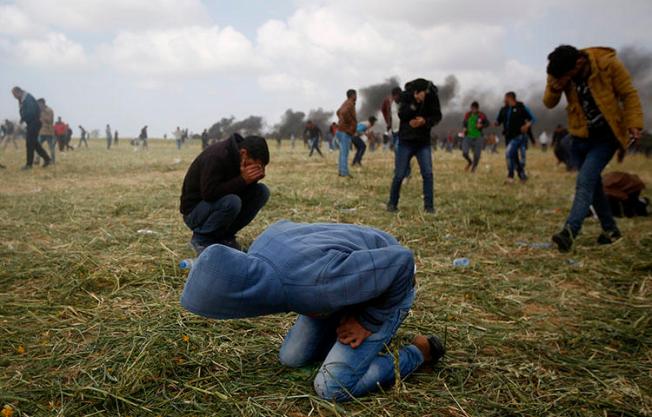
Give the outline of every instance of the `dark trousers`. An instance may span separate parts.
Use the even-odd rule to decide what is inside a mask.
[[[595,137],[590,137],[586,139],[578,138],[573,138],[571,145],[571,156],[573,163],[578,169],[575,195],[570,213],[566,222],[567,226],[576,236],[579,232],[592,204],[604,231],[616,231],[617,226],[613,217],[609,203],[603,189],[602,180],[602,172],[612,158],[618,148],[618,143],[611,133],[603,136]]]
[[[353,161],[352,160],[352,165],[357,165],[355,164],[361,165],[362,159],[366,150],[367,147],[363,140],[358,136],[353,136],[352,139],[353,146],[355,147],[356,151]]]
[[[26,159],[27,157],[26,165],[31,167],[33,164],[35,151],[41,158],[43,158],[46,163],[50,163],[50,158],[39,142],[38,138],[41,125],[40,121],[33,123],[28,123],[26,130]]]
[[[229,194],[213,202],[201,201],[189,214],[184,216],[184,222],[193,232],[193,241],[204,246],[217,243],[235,237],[236,233],[251,222],[269,199],[269,189],[263,184],[252,184],[243,192],[239,194]]]
[[[434,209],[434,183],[432,165],[432,150],[429,143],[422,144],[418,143],[414,144],[409,142],[400,142],[397,151],[395,173],[391,186],[389,204],[393,206],[397,206],[400,198],[400,189],[404,178],[408,175],[411,158],[415,156],[419,165],[423,181],[424,208],[429,209]]]
[[[314,151],[318,151],[319,155],[323,157],[323,155],[321,151],[319,145],[321,140],[318,137],[310,139],[310,150],[309,157],[311,157],[312,156]]]
[[[465,137],[462,144],[463,156],[467,162],[469,167],[474,173],[479,163],[482,151],[484,144],[484,139],[481,137],[477,138]],[[473,159],[470,158],[469,153],[471,149],[473,152]]]

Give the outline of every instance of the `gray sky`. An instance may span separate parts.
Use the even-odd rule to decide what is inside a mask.
[[[618,48],[629,44],[651,49],[652,31],[649,24],[652,13],[652,0],[557,0],[537,1],[495,0],[487,2],[463,0],[342,0],[320,1],[298,0],[253,1],[145,0],[0,0],[0,107],[0,118],[15,118],[18,110],[9,88],[17,84],[39,97],[45,97],[55,112],[76,127],[79,123],[89,128],[101,128],[108,122],[126,137],[137,135],[141,125],[149,124],[151,136],[161,136],[179,125],[198,131],[225,116],[263,115],[271,126],[287,108],[306,111],[318,107],[334,109],[342,102],[345,89],[363,87],[396,75],[404,82],[419,75],[441,83],[447,74],[456,74],[464,90],[502,91],[513,88],[526,98],[533,85],[544,83],[546,54],[561,42],[579,46],[610,46]]]

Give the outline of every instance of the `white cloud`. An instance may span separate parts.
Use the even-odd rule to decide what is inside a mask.
[[[261,61],[255,54],[251,42],[241,33],[230,27],[221,29],[216,26],[209,27],[194,26],[162,30],[150,30],[142,32],[123,31],[119,33],[111,43],[101,46],[98,51],[100,58],[120,71],[150,76],[169,75],[176,75],[180,76],[200,73],[233,71],[237,72],[255,69],[261,67]]]
[[[93,32],[115,32],[121,30],[141,30],[155,28],[175,27],[194,24],[209,24],[207,14],[201,0],[58,0],[54,1],[34,0],[17,0],[15,6],[29,16],[34,26],[45,25],[65,30],[69,30]]]
[[[78,68],[87,64],[87,58],[82,46],[75,42],[69,39],[63,33],[48,33],[44,37],[40,38],[23,39],[12,45],[9,48],[15,59],[28,65],[43,68]]]
[[[27,35],[32,34],[36,31],[38,31],[38,27],[35,27],[26,14],[21,9],[14,5],[9,4],[5,5],[0,5],[0,34],[4,34],[14,36]]]

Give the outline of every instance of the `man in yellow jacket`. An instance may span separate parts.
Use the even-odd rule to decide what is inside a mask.
[[[559,103],[562,93],[566,95],[569,130],[572,137],[571,156],[578,169],[575,198],[569,215],[562,231],[554,235],[552,239],[562,253],[572,249],[574,238],[579,234],[584,220],[592,205],[599,218],[603,231],[598,240],[598,244],[610,244],[622,236],[613,217],[602,187],[601,173],[617,151],[624,151],[632,142],[640,139],[643,122],[642,108],[638,94],[632,83],[631,76],[617,56],[615,50],[608,48],[591,48],[580,50],[567,44],[555,49],[548,57],[548,79],[543,101],[547,108],[553,108]]]

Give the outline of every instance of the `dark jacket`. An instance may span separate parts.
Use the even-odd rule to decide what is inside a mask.
[[[235,134],[226,140],[214,144],[208,147],[193,161],[188,170],[183,183],[180,206],[180,212],[184,215],[188,215],[200,201],[215,201],[226,195],[242,193],[247,185],[240,171],[240,157],[238,143],[244,139],[239,134]]]
[[[362,325],[374,333],[393,315],[414,286],[414,257],[411,251],[387,233],[373,228],[347,224],[301,224],[283,221],[271,226],[254,241],[246,254],[222,245],[211,245],[197,259],[188,277],[181,299],[181,306],[196,314],[217,319],[229,319],[259,316],[293,311],[300,314],[324,316],[338,312],[355,314]]]
[[[423,103],[417,103],[414,97],[414,90],[411,85],[413,83],[407,83],[404,91],[401,96],[399,108],[400,127],[399,132],[399,141],[404,142],[431,144],[431,129],[441,121],[442,117],[438,95],[438,91],[434,84],[430,83],[426,97]],[[414,128],[409,125],[409,122],[418,116],[423,117],[427,123],[423,126]]]
[[[524,104],[521,102],[517,102],[515,106],[510,110],[510,106],[504,106],[499,113],[496,121],[503,126],[503,134],[507,142],[523,134],[520,128],[528,122],[534,121],[534,117]]]
[[[25,93],[24,97],[20,103],[20,112],[21,122],[24,122],[29,125],[36,124],[40,124],[40,108],[37,102],[31,94]]]

